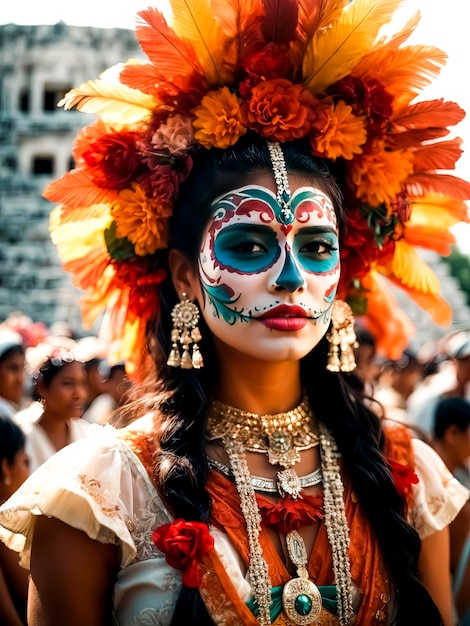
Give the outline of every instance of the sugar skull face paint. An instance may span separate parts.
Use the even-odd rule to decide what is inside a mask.
[[[267,360],[287,360],[301,358],[318,343],[327,330],[340,272],[337,225],[336,216],[330,199],[319,189],[292,184],[287,214],[278,203],[268,174],[260,174],[253,180],[262,181],[264,186],[252,184],[232,191],[213,202],[213,214],[203,234],[199,259],[199,275],[202,292],[201,310],[206,322],[213,333],[221,342],[247,354]]]

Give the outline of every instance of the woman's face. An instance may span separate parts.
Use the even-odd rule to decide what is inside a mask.
[[[25,358],[24,354],[18,353],[12,353],[3,360],[0,364],[0,396],[12,403],[19,404],[21,400],[24,391],[25,375]]]
[[[87,395],[87,382],[85,368],[81,362],[73,361],[74,362],[64,364],[52,379],[48,387],[42,383],[39,388],[40,395],[45,400],[45,410],[49,414],[65,419],[74,418],[78,418],[82,416]]]
[[[219,352],[224,345],[243,353],[267,361],[296,360],[304,356],[315,347],[327,331],[340,274],[337,221],[331,201],[326,195],[303,177],[293,174],[289,176],[291,193],[287,214],[276,200],[276,187],[271,173],[266,172],[253,175],[247,185],[225,194],[214,201],[212,216],[203,233],[198,264],[200,290],[198,298],[204,319],[214,336]]]
[[[8,497],[14,493],[23,483],[28,477],[30,472],[29,467],[29,458],[24,449],[20,449],[14,457],[12,463],[8,463],[7,459],[3,459],[2,464],[2,470],[3,478],[9,477],[8,487],[8,494],[5,496]],[[4,485],[6,484],[4,479],[3,481]]]

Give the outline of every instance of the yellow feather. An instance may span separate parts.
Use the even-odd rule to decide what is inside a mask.
[[[77,223],[70,222],[66,223],[60,223],[60,213],[60,205],[52,211],[50,218],[49,227],[53,243],[57,246],[59,254],[63,263],[87,257],[92,249],[100,247],[106,248],[103,231],[110,226],[112,219],[108,214],[81,222],[78,228]]]
[[[308,45],[304,58],[302,71],[305,85],[319,95],[324,92],[326,88],[349,73],[364,55],[368,53],[376,40],[382,27],[390,21],[403,0],[354,0],[343,12],[332,28],[317,33]]]
[[[470,213],[466,201],[455,198],[450,198],[441,194],[428,194],[420,198],[409,198],[411,205],[411,222],[418,224],[428,224],[439,225],[443,228],[449,228],[458,222],[466,222],[470,221]]]
[[[231,79],[231,74],[227,69],[227,60],[224,56],[229,48],[230,40],[214,17],[210,4],[210,0],[170,0],[172,11],[171,27],[180,38],[189,40],[193,46],[200,63],[209,82],[215,85],[221,85],[229,83]]]
[[[99,115],[104,119],[111,122],[115,121],[121,124],[130,124],[138,122],[149,116],[158,103],[152,96],[147,95],[116,82],[107,81],[102,78],[95,80],[91,80],[68,92],[58,104],[68,110],[74,107],[78,110]]]
[[[414,247],[410,245],[404,240],[401,240],[396,243],[393,259],[388,269],[391,276],[397,279],[402,285],[423,293],[440,294],[440,289],[439,280],[433,271],[422,259]]]

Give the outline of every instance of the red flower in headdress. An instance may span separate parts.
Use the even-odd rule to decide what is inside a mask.
[[[158,269],[152,272],[149,268],[149,263],[138,259],[126,260],[115,263],[116,272],[114,280],[115,286],[120,289],[129,289],[128,312],[135,318],[140,318],[148,320],[155,314],[158,309],[159,303],[158,291],[156,286],[162,282],[166,276],[166,271],[163,269]]]
[[[215,542],[209,532],[207,524],[181,519],[176,519],[170,524],[165,524],[153,531],[152,536],[153,541],[157,547],[165,556],[166,560],[171,567],[182,571],[182,582],[186,587],[195,588],[199,587],[201,583],[201,574],[199,565],[203,556],[211,550]]]
[[[83,152],[82,156],[88,167],[94,183],[99,187],[119,190],[125,188],[131,180],[141,164],[141,155],[136,146],[137,132],[122,132],[105,134],[90,143],[88,149]]]
[[[292,69],[290,61],[285,48],[276,43],[270,43],[261,50],[253,53],[246,58],[243,63],[243,67],[248,77],[239,85],[239,91],[243,98],[250,99],[253,87],[262,81],[272,80],[278,78],[284,78],[289,75]]]
[[[254,130],[264,137],[282,142],[304,137],[309,131],[311,124],[311,112],[315,105],[316,100],[309,91],[305,90],[302,85],[294,84],[285,79],[279,78],[261,82],[252,89],[252,95],[250,101],[242,109],[245,126]]]
[[[368,134],[368,138],[382,138],[386,123],[389,121],[393,111],[392,106],[393,98],[377,80],[370,80],[366,81],[358,77],[350,75],[339,81],[327,89],[327,93],[333,96],[334,98],[343,100],[352,107],[353,111],[356,115],[365,115],[367,119]]]

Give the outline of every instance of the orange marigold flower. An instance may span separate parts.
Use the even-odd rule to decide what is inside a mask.
[[[352,113],[352,107],[348,105],[343,101],[339,101],[336,106],[332,105],[326,110],[328,114],[328,122],[322,133],[311,140],[311,144],[312,148],[315,152],[334,160],[339,157],[349,160],[353,159],[355,154],[362,154],[362,145],[366,142],[367,136],[365,124],[365,118],[356,116]]]
[[[116,223],[116,233],[119,238],[127,237],[134,246],[135,252],[139,257],[154,253],[157,249],[167,247],[168,213],[165,209],[149,199],[139,185],[133,184],[131,188],[127,188],[119,193],[117,202],[112,208],[112,215]]]
[[[215,147],[224,149],[235,144],[239,137],[245,134],[247,130],[242,122],[240,110],[240,99],[226,87],[223,87],[218,90],[209,92],[202,100],[200,105],[193,112],[196,118],[193,122],[194,129],[199,129],[195,134],[195,139],[202,145],[207,148]]]
[[[307,134],[311,126],[312,111],[317,103],[317,101],[310,92],[304,89],[301,85],[293,84],[287,79],[278,78],[261,82],[252,89],[252,95],[250,100],[242,109],[244,121],[247,126],[267,138],[283,142],[303,137]]]
[[[407,151],[385,151],[384,141],[375,141],[370,152],[356,159],[350,171],[350,176],[353,183],[357,188],[356,195],[373,207],[384,203],[389,206],[394,202],[397,195],[403,191],[403,184],[413,171],[413,155]]]

